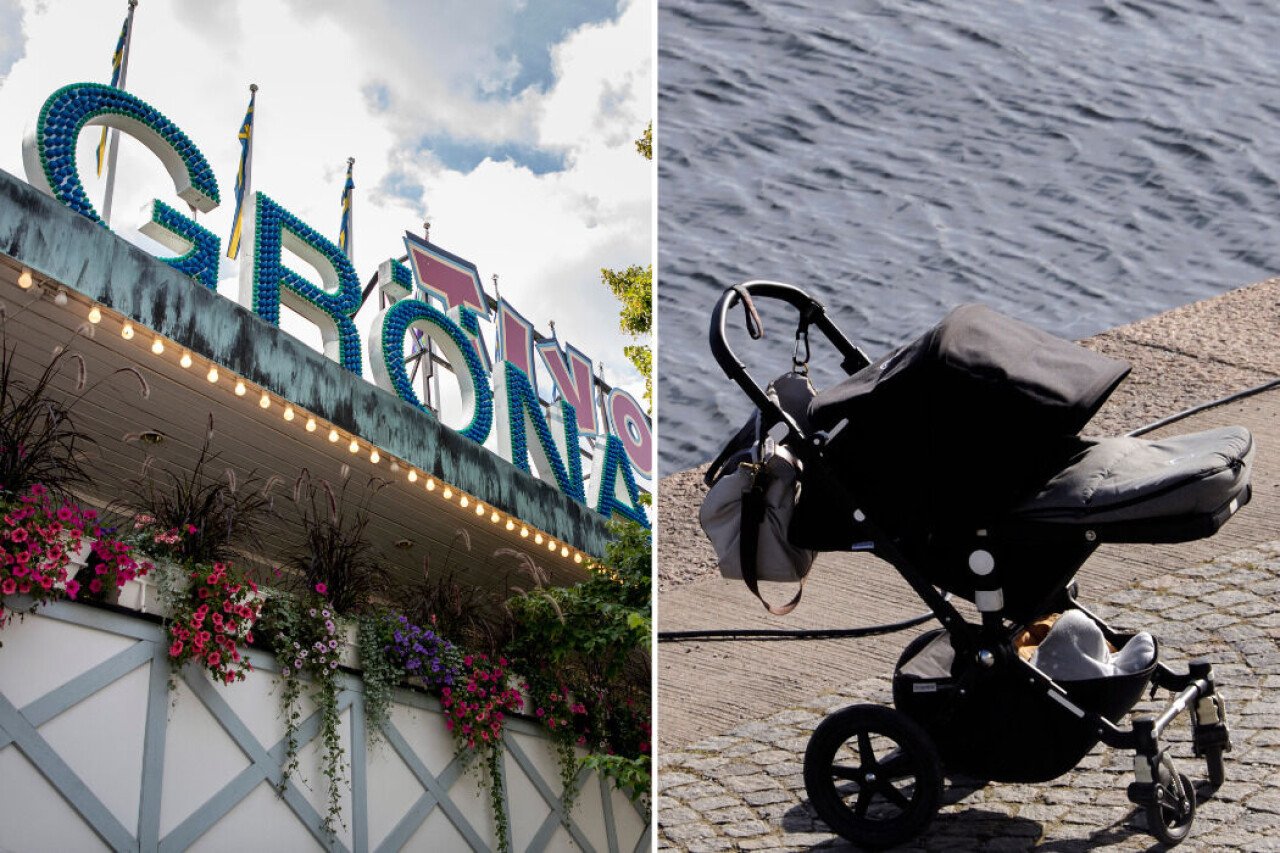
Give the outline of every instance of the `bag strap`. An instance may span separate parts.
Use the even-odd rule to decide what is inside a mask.
[[[719,454],[710,464],[704,474],[704,483],[709,487],[713,485],[723,476],[730,472],[725,469],[726,464],[734,457],[759,443],[760,431],[760,413],[757,409],[754,415],[734,436],[724,447]]]
[[[759,537],[766,510],[765,489],[767,477],[759,468],[749,488],[744,492],[741,507],[740,548],[740,562],[743,581],[771,615],[784,616],[793,611],[800,601],[807,576],[800,579],[798,589],[791,601],[783,605],[773,605],[764,599],[758,588],[757,567]]]

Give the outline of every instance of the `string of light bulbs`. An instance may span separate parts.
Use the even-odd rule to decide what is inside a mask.
[[[443,500],[453,502],[462,510],[472,507],[477,519],[488,516],[489,522],[523,540],[532,539],[534,546],[546,546],[548,554],[555,554],[595,573],[620,581],[620,577],[610,568],[598,563],[585,553],[516,517],[506,513],[398,458],[391,457],[389,466],[393,474],[403,472],[405,481],[411,485],[422,481],[424,490]],[[120,323],[120,337],[129,342],[143,333],[150,337],[149,351],[157,358],[172,350],[180,353],[176,363],[185,370],[205,370],[205,379],[212,385],[223,387],[222,378],[225,369],[158,333],[140,326],[113,310],[91,302],[85,317],[92,326],[100,326],[107,316]],[[369,462],[376,465],[382,461],[382,452],[376,447],[340,430],[335,424],[322,429],[322,421],[313,414],[263,388],[256,388],[257,404],[264,411],[279,406],[284,422],[302,421],[303,429],[309,433],[321,432],[330,444],[339,444],[346,436],[348,452],[356,455],[366,448]],[[238,398],[248,397],[252,386],[243,378],[227,371],[232,378],[229,389]],[[31,270],[23,268],[18,275],[17,284],[22,290],[30,290],[35,283]],[[66,289],[58,287],[54,301],[60,306],[67,305]]]

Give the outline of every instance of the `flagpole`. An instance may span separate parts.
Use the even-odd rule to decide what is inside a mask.
[[[252,161],[255,131],[251,129],[248,138],[244,157],[243,172],[244,179],[240,214],[241,228],[238,257],[239,267],[239,285],[241,304],[248,306],[253,306],[254,282],[254,259],[256,252],[255,240],[256,228],[256,206],[252,194]],[[256,83],[251,83],[249,87],[254,111],[251,127],[256,127],[256,92],[260,89]]]
[[[102,216],[104,223],[109,227],[111,221],[119,137],[119,130],[111,129],[109,135],[107,161],[106,167],[107,171]],[[129,0],[126,30],[125,43],[121,59],[121,65],[117,88],[124,91],[126,87],[127,70],[133,32],[133,18],[139,0]]]
[[[348,200],[347,223],[345,247],[348,258],[354,262],[354,191],[349,194]],[[348,157],[348,178],[351,179],[355,159],[354,157]]]

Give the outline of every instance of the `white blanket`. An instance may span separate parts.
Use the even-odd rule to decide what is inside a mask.
[[[1156,653],[1154,641],[1148,632],[1140,632],[1116,653],[1110,652],[1101,630],[1089,617],[1077,610],[1067,610],[1056,622],[1039,645],[1030,662],[1055,681],[1078,681],[1134,673],[1146,668],[1155,660]]]

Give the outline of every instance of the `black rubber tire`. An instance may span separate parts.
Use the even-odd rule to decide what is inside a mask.
[[[807,795],[819,817],[838,835],[863,847],[880,849],[900,844],[923,832],[941,804],[944,773],[936,750],[925,730],[903,713],[876,705],[854,705],[828,716],[814,731],[805,753],[804,776]],[[871,738],[873,734],[892,742],[896,748],[877,756]],[[854,764],[836,758],[852,740]],[[883,775],[873,771],[892,762],[893,768]],[[912,785],[900,788],[893,782],[911,779]],[[857,795],[853,806],[846,800],[852,793]],[[847,783],[855,786],[852,792],[841,790]],[[869,764],[874,778],[865,780]]]
[[[1181,819],[1168,808],[1156,805],[1146,807],[1146,814],[1149,832],[1159,841],[1167,847],[1176,846],[1184,840],[1190,832],[1196,814],[1196,794],[1189,778],[1184,774],[1178,774],[1188,807],[1187,813]]]
[[[1204,751],[1207,768],[1208,781],[1215,790],[1225,783],[1225,772],[1224,751],[1221,746],[1206,747]]]

